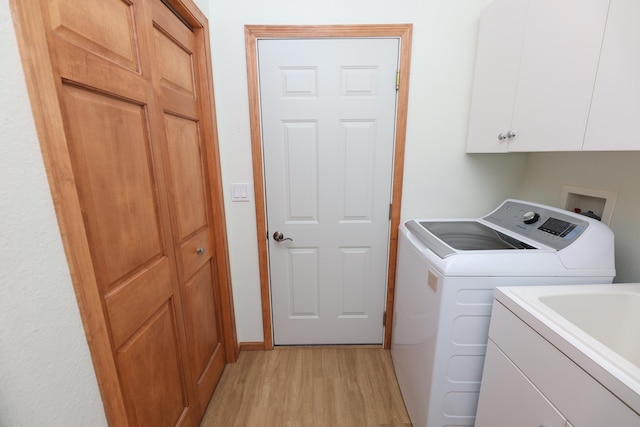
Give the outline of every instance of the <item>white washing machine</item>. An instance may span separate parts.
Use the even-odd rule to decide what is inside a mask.
[[[476,219],[410,220],[401,224],[397,264],[394,317],[391,353],[396,374],[413,427],[474,426],[475,417],[487,339],[493,291],[496,286],[611,283],[615,275],[613,232],[604,224],[591,218],[563,210],[530,202],[508,199],[487,216]]]

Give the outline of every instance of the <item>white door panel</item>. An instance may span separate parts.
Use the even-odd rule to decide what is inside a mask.
[[[259,40],[258,45],[261,107],[269,240],[270,276],[275,344],[381,343],[383,336],[382,318],[385,297],[395,121],[396,88],[395,83],[399,52],[399,39],[377,39]],[[273,235],[277,230],[294,241],[274,242]]]

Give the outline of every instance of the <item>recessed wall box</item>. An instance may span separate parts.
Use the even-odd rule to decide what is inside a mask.
[[[617,192],[613,191],[604,190],[581,187],[569,185],[563,185],[562,189],[560,206],[569,211],[587,214],[590,212],[601,218],[602,223],[609,225],[612,218],[615,205],[617,198]]]

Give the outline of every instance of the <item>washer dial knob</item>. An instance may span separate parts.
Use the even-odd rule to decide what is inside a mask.
[[[523,222],[526,224],[532,224],[538,221],[540,217],[541,216],[537,213],[532,211],[529,211],[523,214]]]

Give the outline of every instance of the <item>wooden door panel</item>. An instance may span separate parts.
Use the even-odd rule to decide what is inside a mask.
[[[157,58],[156,66],[161,75],[160,83],[167,88],[175,90],[182,94],[192,98],[196,98],[196,86],[193,54],[196,44],[193,32],[181,22],[163,5],[159,2],[155,2],[153,6],[154,36]]]
[[[167,257],[161,259],[127,281],[117,287],[107,294],[105,298],[111,329],[114,347],[118,348],[164,303],[171,297],[174,290],[171,280],[170,266]]]
[[[143,2],[137,1],[135,5],[129,0],[88,0],[80,3],[69,0],[53,0],[48,2],[46,12],[52,35],[51,40],[55,48],[57,60],[56,64],[62,80],[75,82],[85,87],[92,88],[127,99],[131,99],[146,104],[150,96],[148,54],[145,46],[146,38],[143,31],[147,18]]]
[[[178,235],[176,237],[181,241],[203,227],[207,226],[207,217],[205,187],[201,154],[200,133],[196,121],[175,116],[166,113],[164,118],[171,178],[173,199],[176,213]]]
[[[188,408],[185,385],[183,381],[177,329],[174,321],[175,315],[173,301],[171,298],[117,351],[117,358],[121,382],[126,396],[131,403],[127,409],[129,420],[132,425],[163,427],[175,426],[186,420]]]
[[[156,184],[151,162],[151,153],[146,112],[143,106],[90,91],[66,85],[63,96],[66,108],[66,123],[76,171],[81,202],[87,218],[89,239],[100,274],[100,286],[105,289],[122,277],[131,274],[153,259],[166,255],[161,239]]]
[[[79,82],[84,86],[88,87],[123,98],[144,103],[148,93],[147,83],[142,76],[124,68],[117,67],[95,54],[80,49],[66,41],[58,40],[59,52],[58,56],[60,76],[65,80],[73,82]]]
[[[163,105],[166,111],[178,115],[191,118],[198,117],[199,112],[199,108],[197,103],[194,99],[184,96],[173,90],[168,89],[165,87],[159,96],[160,103]]]
[[[139,70],[138,48],[135,36],[133,6],[131,2],[124,0],[85,1],[81,2],[66,0],[49,0],[49,19],[53,33],[77,45],[85,50],[94,52],[107,59],[135,71]]]
[[[203,371],[218,343],[218,338],[216,328],[211,327],[215,322],[216,317],[212,287],[213,279],[210,265],[206,265],[189,281],[185,284],[185,302],[191,315],[188,322],[188,336],[194,343],[193,349],[194,366],[199,373]]]
[[[212,273],[213,263],[209,262],[198,271],[191,280],[186,283],[184,297],[186,320],[187,337],[191,353],[191,365],[196,381],[197,393],[202,407],[205,408],[216,383],[216,379],[220,374],[220,363],[215,363],[215,359],[223,358],[220,346],[220,340],[216,326],[216,314],[213,287],[214,282]]]
[[[158,60],[155,64],[158,75],[157,77],[161,90],[159,97],[164,110],[186,117],[196,118],[199,114],[199,107],[197,101],[197,91],[195,61],[194,53],[196,44],[194,35],[191,31],[160,3],[156,2],[154,6],[154,39]]]
[[[161,75],[160,81],[162,85],[170,88],[190,97],[195,97],[195,86],[192,53],[186,48],[184,44],[180,44],[175,38],[156,27],[154,29],[154,37],[156,50],[158,57],[157,67]]]
[[[170,39],[175,40],[175,42],[184,47],[188,46],[185,50],[191,53],[195,52],[193,48],[196,45],[194,33],[194,29],[187,25],[185,20],[181,20],[173,13],[160,1],[156,2],[155,1],[151,3],[152,9],[153,21],[155,28],[165,33]]]
[[[157,95],[164,113],[163,120],[165,136],[166,167],[171,194],[169,202],[172,219],[172,227],[175,247],[179,248],[178,261],[180,284],[184,306],[184,314],[192,384],[201,409],[206,407],[224,366],[224,350],[218,330],[218,314],[215,309],[216,294],[215,290],[217,273],[214,266],[215,261],[210,194],[206,164],[207,148],[204,144],[202,133],[206,133],[206,129],[201,129],[202,111],[199,94],[201,82],[204,76],[198,76],[198,62],[203,60],[197,53],[194,33],[166,8],[156,1],[153,8],[154,37],[158,60],[154,62]]]
[[[190,278],[205,262],[209,262],[212,256],[214,247],[211,233],[209,228],[204,228],[192,237],[180,243],[178,261],[181,280],[184,282]]]

